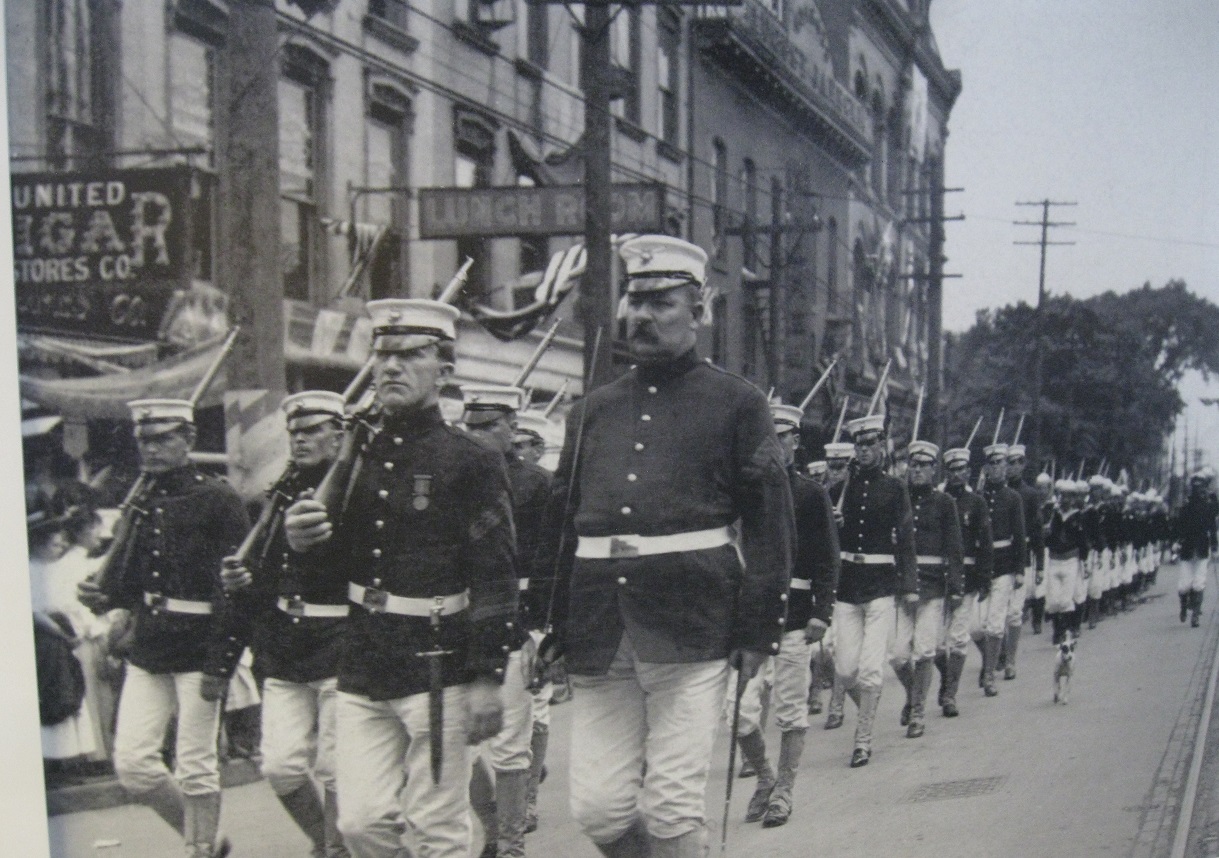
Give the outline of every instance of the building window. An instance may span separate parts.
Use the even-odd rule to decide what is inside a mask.
[[[216,98],[216,50],[210,45],[198,39],[179,33],[171,33],[169,40],[169,98],[168,121],[172,142],[183,147],[201,146],[207,149],[207,165],[214,165]]]
[[[549,6],[542,3],[530,3],[526,2],[526,55],[529,62],[540,68],[549,68]]]
[[[721,139],[715,138],[713,142],[713,172],[711,192],[713,231],[717,239],[722,235],[727,225],[727,195],[728,175],[726,146]]]
[[[279,152],[281,203],[281,269],[286,297],[302,300],[310,299],[310,282],[324,282],[319,270],[314,277],[314,269],[323,265],[318,228],[321,189],[325,187],[321,169],[325,157],[323,117],[327,69],[323,60],[289,44],[278,88],[279,114]]]
[[[98,154],[105,149],[99,124],[101,116],[97,99],[100,81],[96,79],[98,42],[94,6],[89,0],[51,0],[45,3],[44,25],[47,38],[46,71],[47,162],[54,168],[65,169],[74,157]]]
[[[712,345],[712,363],[722,367],[727,366],[728,354],[728,336],[729,332],[728,317],[728,305],[727,296],[718,293],[712,301],[712,322],[713,326]]]
[[[369,0],[368,9],[368,14],[373,17],[404,31],[408,30],[408,21],[409,5],[403,0]]]
[[[457,107],[455,114],[455,187],[483,188],[492,186],[495,151],[495,126],[491,121],[467,108]],[[490,254],[487,240],[476,237],[465,237],[457,240],[457,265],[461,264],[467,256],[475,260],[463,294],[478,303],[487,303],[492,282],[490,270]]]
[[[743,265],[754,273],[758,273],[757,257],[757,236],[753,231],[758,225],[757,214],[758,194],[756,166],[752,159],[746,158],[743,163],[742,182],[745,199],[745,212],[746,230],[743,236]]]
[[[408,186],[408,145],[411,102],[406,95],[393,87],[374,83],[369,90],[367,136],[367,185],[371,188],[393,188]],[[405,294],[407,257],[406,228],[408,215],[406,195],[399,191],[372,192],[364,196],[364,219],[387,229],[369,266],[369,293],[372,298],[394,297]]]
[[[658,13],[661,19],[658,34],[657,64],[659,97],[658,102],[657,131],[659,138],[670,145],[676,145],[679,133],[679,99],[678,58],[680,54],[680,20],[662,8]]]
[[[622,83],[620,91],[621,100],[614,108],[616,114],[636,125],[641,123],[641,63],[642,59],[640,11],[637,6],[626,6],[613,19],[611,38],[611,63],[619,73]]]

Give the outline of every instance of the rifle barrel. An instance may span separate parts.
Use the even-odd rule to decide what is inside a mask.
[[[189,400],[192,407],[196,406],[214,379],[224,361],[232,350],[240,330],[240,326],[233,326],[223,343],[218,353],[194,389]]]

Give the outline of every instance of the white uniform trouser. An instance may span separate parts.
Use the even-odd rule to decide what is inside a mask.
[[[641,815],[651,836],[666,839],[705,830],[705,792],[728,673],[727,659],[689,663],[659,664],[639,661],[625,633],[610,667],[603,676],[572,675],[573,699],[570,794],[571,812],[586,836],[596,843],[610,843],[627,832]]]
[[[1124,545],[1121,550],[1121,556],[1125,559],[1121,562],[1120,571],[1120,584],[1127,585],[1132,582],[1137,563],[1133,548],[1128,545]]]
[[[1005,621],[1007,627],[1020,627],[1022,623],[1024,605],[1027,598],[1031,598],[1032,583],[1035,577],[1035,567],[1031,564],[1024,568],[1023,579],[1019,588],[1015,588],[1015,581],[1013,576],[1013,586],[1009,596]]]
[[[937,645],[940,639],[943,622],[945,598],[921,599],[914,607],[899,601],[896,606],[896,629],[889,658],[894,665],[934,658]]]
[[[1082,558],[1077,561],[1078,563],[1074,589],[1072,596],[1073,602],[1075,606],[1079,606],[1085,603],[1088,595],[1089,579],[1085,577],[1086,567],[1086,559]]]
[[[1078,578],[1082,577],[1081,564],[1079,558],[1057,559],[1050,557],[1046,562],[1047,595],[1046,610],[1047,614],[1073,611],[1075,605],[1074,596]]]
[[[339,692],[337,700],[337,780],[340,812],[338,825],[347,847],[355,858],[398,858],[405,854],[402,836],[409,829],[420,854],[440,858],[467,858],[471,847],[472,833],[468,788],[472,756],[466,743],[465,720],[467,685],[446,687],[443,692],[443,761],[439,785],[434,785],[430,768],[429,694],[421,693],[384,701],[374,701],[365,696]]]
[[[220,792],[220,782],[217,744],[221,703],[203,701],[200,691],[203,674],[198,672],[154,674],[128,663],[120,698],[116,727],[114,762],[119,781],[126,790],[137,796],[159,787],[172,777],[161,754],[169,720],[176,715],[175,776],[184,796],[194,796]]]
[[[862,604],[855,604],[839,601],[834,604],[833,625],[835,632],[835,671],[848,688],[855,686],[878,689],[882,687],[885,661],[895,629],[895,598],[888,595]]]
[[[1087,595],[1089,599],[1100,599],[1107,587],[1107,560],[1103,551],[1091,551],[1088,557],[1087,564],[1091,574],[1087,586]]]
[[[495,771],[516,771],[529,769],[532,757],[531,747],[533,723],[532,717],[534,701],[527,688],[527,682],[520,649],[510,653],[501,690],[503,705],[503,725],[500,732],[484,743],[486,759]]]
[[[1104,580],[1103,584],[1105,591],[1113,590],[1120,582],[1120,572],[1118,551],[1112,548],[1106,548],[1102,556],[1102,563],[1104,574]]]
[[[964,596],[960,605],[955,609],[949,611],[946,621],[941,630],[940,639],[937,644],[937,648],[947,653],[966,653],[970,637],[971,626],[975,618],[977,597],[977,593],[969,593]]]
[[[336,703],[336,678],[332,677],[308,683],[296,683],[268,677],[264,683],[263,691],[261,740],[262,772],[277,795],[287,795],[309,782],[310,768],[325,791],[335,791]]]
[[[986,597],[977,599],[974,619],[971,630],[972,637],[979,638],[986,636],[1002,636],[1005,632],[1009,603],[1012,593],[1013,576],[1009,573],[991,579],[990,590]]]
[[[743,736],[762,728],[763,695],[768,687],[772,688],[772,706],[777,726],[783,731],[808,728],[808,691],[811,681],[811,660],[814,644],[806,643],[803,629],[787,632],[782,636],[779,654],[766,660],[765,664],[747,684],[742,697],[738,735]],[[727,682],[725,717],[730,726],[735,701],[736,673],[733,669]]]
[[[1202,592],[1205,586],[1208,563],[1207,557],[1179,561],[1180,570],[1178,582],[1178,593],[1185,593],[1191,590]]]

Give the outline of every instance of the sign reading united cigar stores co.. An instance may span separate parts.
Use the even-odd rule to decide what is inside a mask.
[[[12,179],[13,242],[18,323],[20,330],[84,334],[93,337],[133,340],[155,340],[172,291],[185,285],[191,176],[186,166],[161,169],[118,170],[72,173],[13,174]]]

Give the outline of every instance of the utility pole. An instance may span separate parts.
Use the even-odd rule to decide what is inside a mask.
[[[265,389],[276,395],[285,389],[283,287],[279,264],[280,218],[278,144],[278,37],[275,6],[271,0],[236,0],[229,4],[228,35],[220,64],[223,84],[219,87],[222,118],[218,125],[218,246],[224,249],[217,257],[218,281],[228,297],[233,321],[242,327],[228,371],[229,389]]]
[[[1052,245],[1072,245],[1076,242],[1048,241],[1048,231],[1050,227],[1074,226],[1075,222],[1049,221],[1049,211],[1052,206],[1076,206],[1077,202],[1052,201],[1047,198],[1040,201],[1016,202],[1017,206],[1039,206],[1043,209],[1041,221],[1013,221],[1015,225],[1041,226],[1041,236],[1039,241],[1015,241],[1016,245],[1040,245],[1040,264],[1038,296],[1035,312],[1034,354],[1034,369],[1032,403],[1032,427],[1030,444],[1035,456],[1042,457],[1041,442],[1041,403],[1043,360],[1042,336],[1044,328],[1044,319],[1046,248]]]
[[[898,276],[926,281],[928,285],[928,323],[927,327],[928,361],[926,376],[926,393],[920,435],[944,444],[940,417],[942,368],[942,320],[943,280],[961,278],[962,274],[945,274],[943,265],[947,258],[943,253],[945,240],[944,223],[948,221],[964,221],[964,214],[949,216],[944,215],[944,197],[945,193],[962,192],[963,188],[943,188],[943,163],[937,159],[932,164],[931,185],[929,189],[930,213],[928,217],[903,219],[902,225],[922,223],[929,223],[928,270],[926,274],[917,273]],[[923,188],[903,192],[907,195],[924,193]]]

